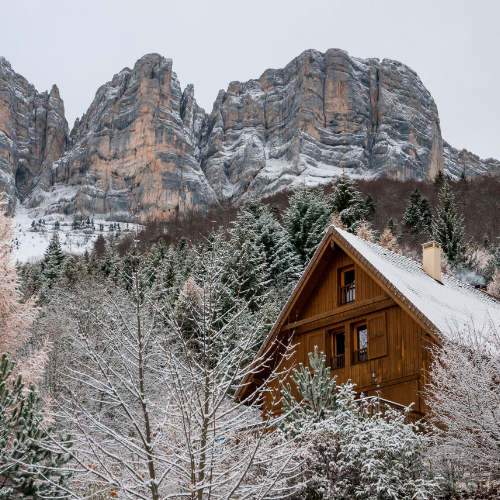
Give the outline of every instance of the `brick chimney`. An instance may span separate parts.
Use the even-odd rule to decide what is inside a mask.
[[[422,245],[423,251],[423,270],[430,276],[437,281],[441,282],[441,248],[440,244],[434,241],[432,241]]]

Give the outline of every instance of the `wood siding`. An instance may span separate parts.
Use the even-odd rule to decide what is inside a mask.
[[[332,376],[336,375],[339,384],[351,381],[356,384],[356,390],[367,395],[376,395],[376,385],[371,374],[375,371],[380,381],[382,398],[406,405],[414,402],[414,411],[426,412],[425,405],[419,394],[425,382],[423,373],[429,362],[426,344],[431,339],[420,325],[386,293],[382,286],[368,275],[359,264],[337,247],[331,254],[330,260],[316,283],[308,283],[309,297],[301,297],[300,301],[303,305],[300,311],[295,308],[295,318],[289,318],[287,324],[281,328],[281,336],[293,334],[293,343],[298,345],[292,361],[296,367],[301,363],[307,367],[309,363],[308,354],[317,346],[320,351],[325,353],[329,362],[333,354],[331,332],[345,329],[345,367],[332,369]],[[338,299],[341,269],[354,264],[356,294],[354,303],[341,306]],[[368,326],[368,361],[353,363],[352,353],[355,348],[355,325],[365,321]],[[273,411],[268,405],[267,410]]]

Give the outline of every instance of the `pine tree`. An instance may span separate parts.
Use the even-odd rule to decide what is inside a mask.
[[[44,259],[42,263],[42,270],[44,278],[44,287],[47,289],[51,289],[61,276],[65,257],[60,244],[58,233],[54,232],[48,247],[44,254]]]
[[[312,188],[302,187],[295,191],[289,200],[289,206],[284,215],[284,224],[289,236],[289,240],[299,257],[303,266],[306,266],[316,250],[324,235],[325,228],[330,224],[331,216],[333,212],[330,204],[325,197],[321,187]]]
[[[298,281],[303,269],[300,259],[290,241],[288,234],[275,217],[267,205],[263,205],[259,199],[255,198],[251,200],[242,207],[237,216],[237,220],[230,231],[232,244],[236,251],[241,248],[244,242],[254,244],[256,255],[264,255],[266,271],[270,278],[275,284],[279,281],[281,285],[294,284]]]
[[[52,452],[53,442],[52,430],[43,424],[43,413],[40,409],[40,399],[33,384],[26,393],[21,376],[11,379],[14,366],[4,353],[0,362],[0,499],[8,499],[15,500],[53,498],[65,499],[69,496],[66,491],[71,473],[63,467],[69,460],[68,456]],[[66,437],[61,444],[68,446],[70,437]]]
[[[364,206],[365,212],[364,219],[367,221],[371,221],[376,211],[376,207],[375,202],[371,194],[368,194],[365,199],[364,202]]]
[[[431,227],[432,221],[432,208],[427,198],[421,194],[417,187],[412,193],[411,193],[403,220],[403,225],[404,231],[411,235],[413,239],[415,239],[427,233]]]
[[[317,352],[319,351],[316,345],[313,352],[309,354],[309,363],[313,373],[308,367],[304,367],[302,363],[299,364],[299,370],[294,369],[293,374],[290,378],[293,383],[297,386],[297,390],[301,399],[300,406],[292,394],[291,386],[288,382],[285,386],[282,382],[281,387],[284,414],[289,414],[288,419],[297,429],[307,422],[318,422],[324,419],[327,411],[337,409],[339,396],[336,381],[338,376],[330,377],[330,368],[326,366],[326,354]]]
[[[334,183],[334,189],[332,202],[335,210],[342,214],[343,211],[353,206],[363,202],[360,192],[357,189],[355,181],[346,173],[344,172],[341,176],[337,177]]]
[[[99,234],[95,242],[94,241],[93,249],[96,253],[98,259],[102,259],[106,251],[106,242],[104,236],[101,234]]]
[[[375,212],[375,205],[373,199],[369,194],[365,201],[358,190],[355,181],[345,172],[337,178],[334,185],[334,189],[332,199],[333,210],[338,212],[342,221],[349,230],[355,233],[357,224],[364,220],[370,220]]]
[[[442,170],[439,170],[434,179],[433,183],[436,189],[441,189],[442,186],[445,180],[445,177]]]
[[[397,223],[394,219],[393,217],[390,217],[387,225],[391,232],[394,237],[398,236],[397,235],[398,224]]]
[[[466,257],[467,245],[465,241],[463,221],[463,216],[459,216],[455,207],[454,196],[449,183],[446,178],[439,193],[439,199],[440,203],[434,220],[432,225],[433,235],[437,242],[440,243],[443,251],[451,265],[460,265],[466,263]]]

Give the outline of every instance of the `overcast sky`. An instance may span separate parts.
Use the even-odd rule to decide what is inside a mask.
[[[210,112],[219,89],[226,89],[230,81],[257,78],[268,68],[281,68],[304,50],[313,48],[323,52],[330,48],[342,48],[357,57],[391,58],[403,62],[415,70],[436,101],[439,112],[443,137],[455,147],[468,149],[482,157],[500,157],[500,0],[183,0],[0,0],[0,54],[9,60],[15,71],[23,75],[41,92],[56,83],[64,100],[69,126],[87,110],[98,88],[124,67],[132,67],[137,59],[148,52],[156,52],[171,59],[182,86],[193,82],[198,103]]]

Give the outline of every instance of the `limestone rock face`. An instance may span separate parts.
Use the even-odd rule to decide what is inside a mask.
[[[350,57],[344,50],[332,49],[324,53],[313,50],[307,50],[281,70],[268,70],[257,80],[231,83],[226,92],[220,91],[208,121],[202,148],[202,167],[216,193],[238,198],[248,193],[265,195],[302,183],[313,184],[328,182],[343,169],[355,175],[366,177],[384,176],[403,179],[430,180],[443,166],[443,148],[437,108],[431,96],[413,70],[396,61],[375,59],[363,60]]]
[[[109,214],[112,218],[129,220],[138,208],[145,215],[164,218],[191,210],[203,209],[215,200],[231,197],[235,203],[252,195],[265,196],[303,184],[314,185],[329,182],[344,169],[353,176],[371,178],[382,176],[401,179],[431,180],[440,169],[457,178],[464,169],[468,177],[500,174],[500,161],[484,160],[464,150],[458,151],[443,141],[436,104],[414,71],[398,61],[354,58],[338,48],[323,53],[313,50],[305,51],[282,69],[269,69],[257,80],[230,83],[227,89],[219,92],[209,116],[197,105],[192,84],[182,91],[171,61],[157,54],[149,54],[138,60],[133,69],[125,68],[99,89],[90,107],[69,133],[64,114],[64,104],[55,85],[50,92],[40,93],[20,75],[16,74],[5,59],[0,58],[0,191],[4,191],[12,204],[17,196],[27,207],[37,207],[42,213],[61,212],[68,214]]]
[[[463,172],[469,178],[473,178],[488,175],[498,175],[500,172],[500,161],[492,158],[486,159],[482,159],[465,149],[459,150],[451,146],[445,141],[443,141],[444,151],[444,170],[452,179],[458,180]]]
[[[172,70],[172,61],[156,54],[149,54],[140,59],[131,70],[126,68],[99,89],[89,109],[75,125],[70,135],[70,148],[52,168],[50,184],[57,188],[49,193],[58,209],[67,212],[129,214],[139,209],[154,217],[167,217],[177,212],[206,207],[213,199],[213,192],[201,169],[197,158],[200,133],[205,114],[195,103],[193,87],[189,86],[182,94],[176,74]],[[28,200],[30,206],[38,205],[48,195],[37,189]]]
[[[42,173],[52,167],[52,163],[60,157],[66,148],[68,133],[68,127],[64,114],[64,105],[55,84],[50,92],[39,93],[26,79],[12,70],[11,66],[4,58],[0,56],[0,190],[6,194],[11,208],[16,196],[23,200],[29,195],[40,180]]]

